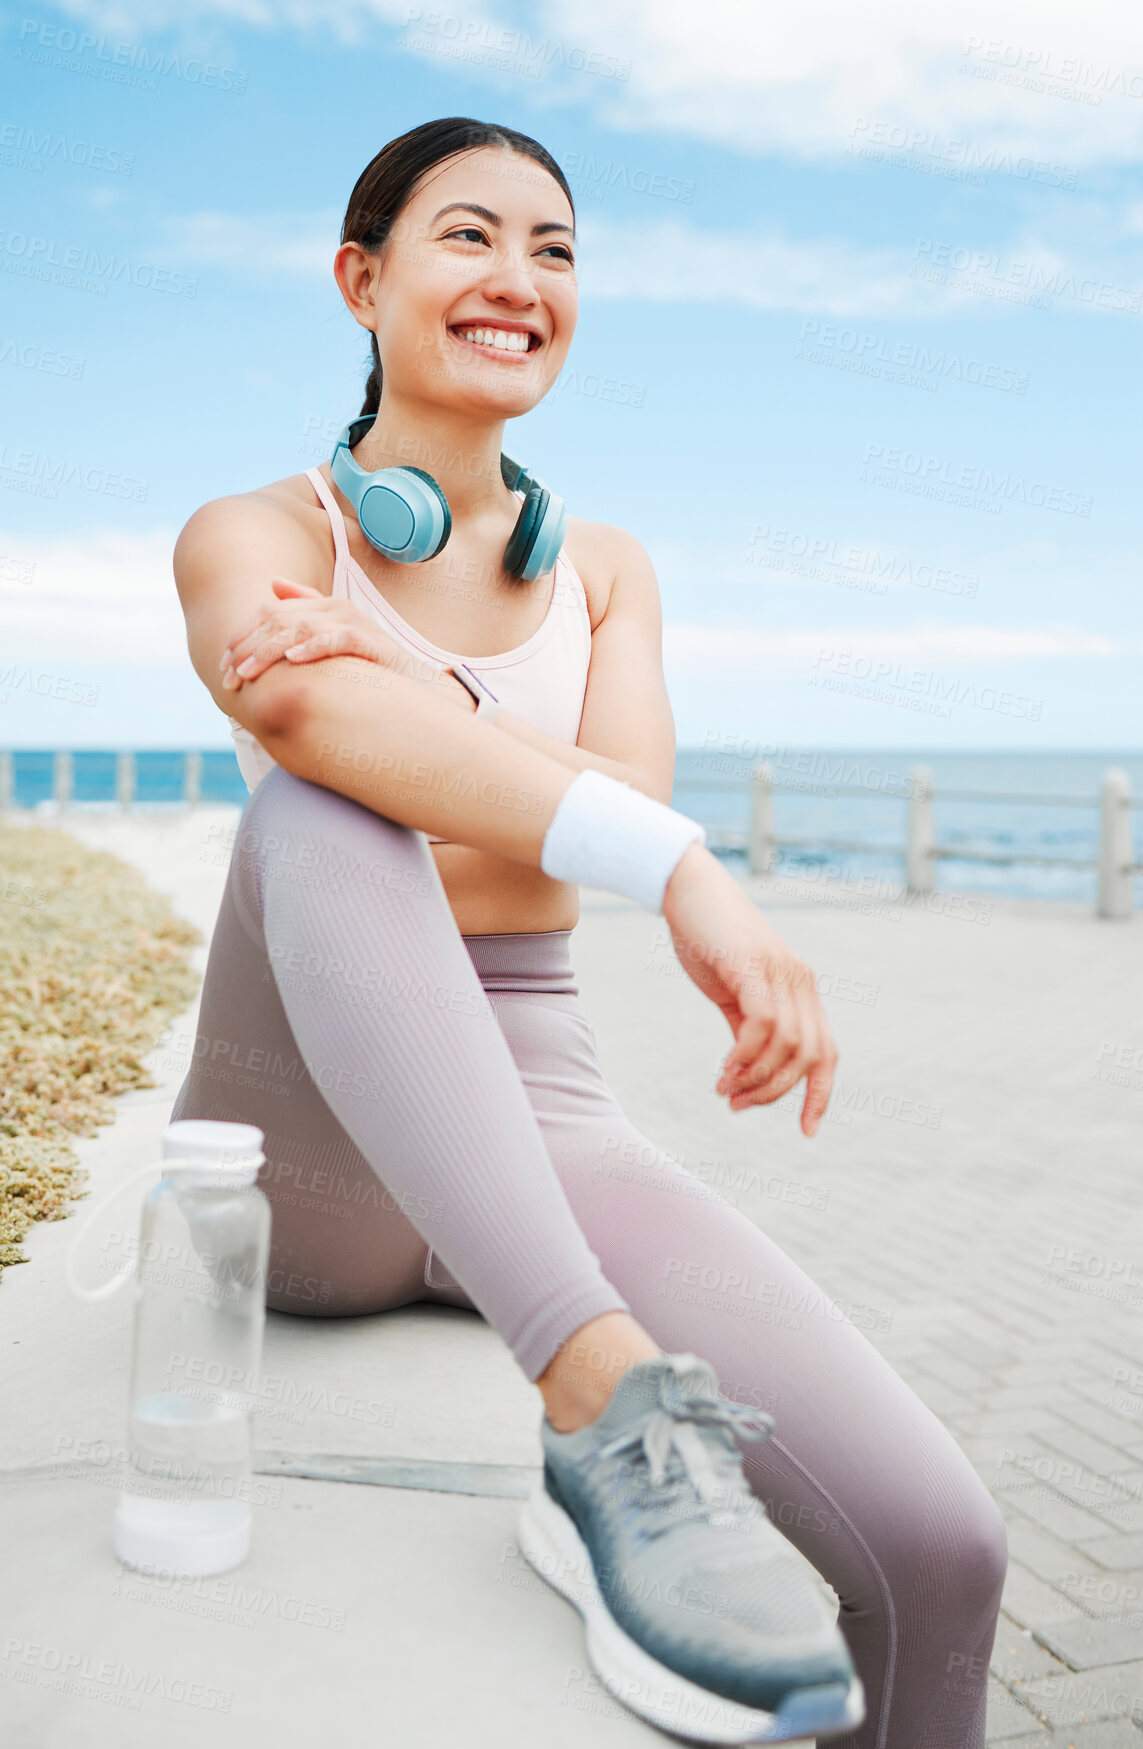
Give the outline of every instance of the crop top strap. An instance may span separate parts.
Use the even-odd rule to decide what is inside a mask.
[[[327,512],[331,526],[335,550],[335,594],[337,580],[344,576],[349,558],[348,536],[343,515],[331,490],[317,466],[306,470],[306,477],[310,482]]]

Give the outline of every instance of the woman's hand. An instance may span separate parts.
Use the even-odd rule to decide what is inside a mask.
[[[341,655],[358,655],[389,667],[407,669],[412,661],[410,654],[350,601],[326,596],[317,590],[284,577],[274,577],[271,584],[278,602],[261,608],[256,619],[231,640],[221,659],[224,690],[238,689],[244,680],[253,680],[280,659],[301,663]]]
[[[800,1122],[805,1136],[814,1136],[829,1100],[837,1058],[836,1047],[817,992],[814,974],[763,919],[742,888],[703,845],[691,844],[677,865],[666,888],[663,913],[683,968],[702,992],[724,1012],[736,1040],[724,1063],[716,1092],[729,1095],[731,1111],[774,1102],[805,1077],[806,1091]]]

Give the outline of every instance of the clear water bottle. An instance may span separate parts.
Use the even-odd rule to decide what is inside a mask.
[[[183,1119],[164,1131],[162,1178],[145,1199],[133,1285],[136,1303],[128,1417],[129,1472],[115,1514],[115,1552],[125,1564],[153,1573],[189,1577],[219,1574],[241,1563],[249,1552],[252,1521],[251,1504],[252,1414],[259,1386],[271,1210],[255,1181],[263,1159],[263,1132],[253,1125]]]

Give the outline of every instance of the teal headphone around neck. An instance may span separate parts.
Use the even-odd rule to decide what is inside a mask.
[[[413,466],[396,466],[365,472],[350,453],[374,423],[375,414],[366,414],[348,422],[340,433],[331,461],[332,479],[353,506],[364,534],[373,546],[390,559],[414,564],[435,557],[447,543],[451,530],[451,516],[445,495],[431,475]],[[524,490],[525,498],[502,558],[507,572],[529,582],[546,573],[556,561],[565,537],[568,519],[565,503],[523,465],[502,452],[500,460],[502,480],[510,490]]]

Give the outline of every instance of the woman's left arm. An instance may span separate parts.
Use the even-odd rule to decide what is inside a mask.
[[[640,542],[625,530],[595,525],[592,530],[613,571],[605,612],[592,633],[590,666],[577,744],[572,745],[539,729],[501,708],[494,725],[572,769],[597,769],[667,804],[671,799],[675,758],[675,726],[662,666],[662,610],[657,580],[649,557]]]

